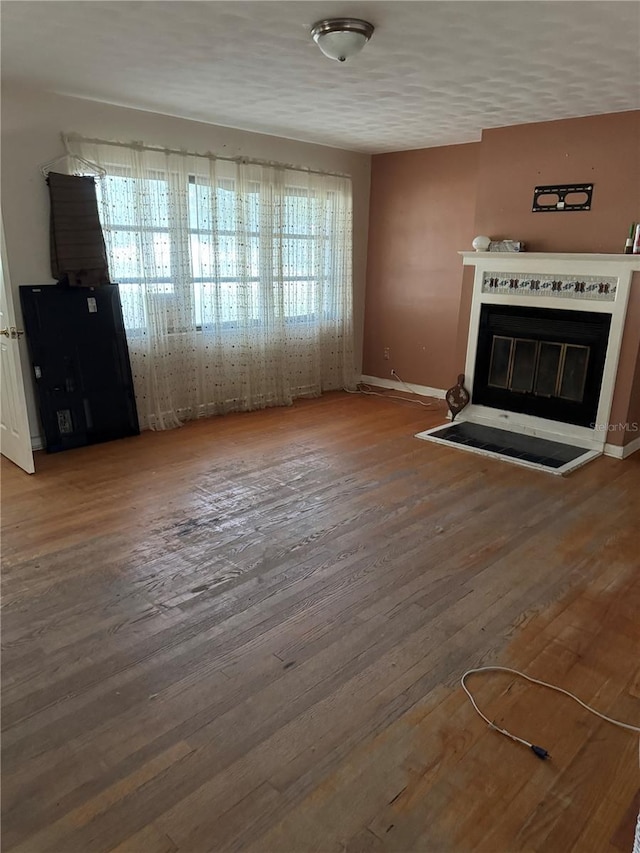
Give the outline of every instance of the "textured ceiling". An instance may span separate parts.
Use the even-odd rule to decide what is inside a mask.
[[[61,93],[234,127],[367,152],[398,150],[477,140],[484,128],[639,108],[640,4],[633,2],[482,2],[236,2],[75,2],[4,0],[2,7],[2,79]],[[315,20],[334,15],[365,17],[377,26],[372,40],[358,57],[343,65],[324,58],[307,33]]]

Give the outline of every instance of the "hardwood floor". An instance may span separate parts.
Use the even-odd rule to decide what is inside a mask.
[[[599,720],[563,697],[504,675],[477,677],[470,684],[488,717],[550,750],[549,763],[488,729],[474,713],[457,682],[464,669],[483,664],[507,664],[563,686],[609,715],[637,723],[640,697],[640,453],[624,462],[603,458],[563,479],[417,440],[412,435],[442,420],[441,403],[430,410],[377,398],[332,394],[291,407],[201,421],[182,428],[37,459],[37,474],[30,478],[2,459],[3,649],[3,849],[8,853],[200,853],[243,849],[256,853],[374,853],[630,851],[638,805],[638,738]]]

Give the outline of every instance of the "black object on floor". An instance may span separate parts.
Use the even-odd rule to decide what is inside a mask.
[[[40,418],[49,453],[138,434],[139,429],[129,356],[117,284],[93,288],[62,288],[58,286],[20,286],[21,302],[39,407]]]
[[[432,437],[451,442],[452,444],[463,445],[555,469],[559,468],[577,459],[588,451],[584,448],[487,426],[466,422],[460,422],[430,433]]]

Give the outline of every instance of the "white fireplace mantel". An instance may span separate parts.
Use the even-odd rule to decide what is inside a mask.
[[[511,271],[523,268],[527,271],[549,271],[558,264],[562,265],[562,271],[569,268],[572,273],[580,274],[583,266],[596,274],[607,274],[599,268],[606,267],[619,271],[623,269],[631,271],[640,271],[640,254],[555,253],[519,252],[490,252],[460,251],[464,266],[491,266],[503,271]]]
[[[466,385],[472,396],[471,404],[459,414],[458,418],[584,446],[596,455],[604,450],[616,379],[626,313],[633,272],[640,271],[640,255],[571,253],[515,253],[460,251],[464,266],[475,266],[475,272],[465,369]],[[593,429],[480,405],[473,403],[473,386],[481,308],[486,303],[609,313],[612,317],[596,422]]]

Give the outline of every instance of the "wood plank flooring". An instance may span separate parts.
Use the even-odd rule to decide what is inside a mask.
[[[30,478],[2,459],[3,655],[3,848],[6,853],[195,853],[244,850],[254,853],[467,853],[630,852],[638,803],[638,738],[593,717],[565,698],[503,674],[474,678],[471,685],[488,717],[551,751],[549,763],[488,729],[474,713],[457,683],[464,669],[492,662],[518,668],[571,690],[609,715],[637,723],[640,718],[640,454],[625,461],[600,459],[564,479],[413,439],[414,433],[443,421],[441,402],[431,408],[337,392],[287,408],[208,419],[181,428],[37,459],[37,474]]]

